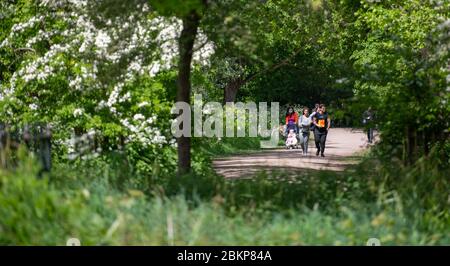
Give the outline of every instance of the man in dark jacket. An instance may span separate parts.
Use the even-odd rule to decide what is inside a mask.
[[[316,147],[317,149],[316,156],[322,155],[320,156],[325,158],[324,154],[326,139],[331,123],[330,117],[326,111],[326,109],[325,105],[321,104],[318,109],[317,113],[313,116],[314,131],[314,135]]]
[[[367,131],[368,143],[372,143],[373,141],[373,131],[374,113],[371,107],[369,107],[363,114],[363,121],[362,119],[363,124],[366,128]]]

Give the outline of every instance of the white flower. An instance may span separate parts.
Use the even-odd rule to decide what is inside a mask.
[[[29,105],[29,108],[32,110],[37,110],[38,108],[39,107],[35,104],[33,103]]]
[[[96,132],[94,129],[90,129],[87,133],[88,136],[91,137],[95,136]]]
[[[105,32],[100,30],[97,35],[95,40],[95,44],[99,49],[104,50],[106,49],[111,41],[111,39],[107,33]]]
[[[140,108],[148,105],[150,104],[146,101],[140,103],[139,102],[138,107],[140,107]]]
[[[131,100],[131,96],[130,92],[128,92],[119,99],[119,103],[125,102],[129,100],[130,98]]]
[[[84,109],[82,108],[76,108],[73,112],[74,117],[77,117],[82,115],[84,111]]]
[[[145,118],[142,114],[138,113],[140,114],[135,114],[133,117],[134,120],[144,120]]]
[[[156,76],[156,75],[159,71],[160,70],[160,66],[159,62],[156,62],[150,66],[149,73],[150,77],[152,77]]]

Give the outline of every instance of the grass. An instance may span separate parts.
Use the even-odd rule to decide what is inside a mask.
[[[368,238],[375,237],[380,239],[383,245],[442,245],[450,243],[450,220],[448,212],[448,178],[431,163],[423,162],[411,168],[386,169],[381,162],[368,157],[362,163],[343,173],[320,171],[294,176],[282,172],[267,174],[261,173],[253,179],[226,181],[210,172],[199,173],[182,177],[166,176],[148,181],[148,177],[129,172],[124,173],[99,159],[77,165],[57,164],[51,175],[41,181],[35,178],[37,170],[32,160],[25,158],[15,170],[0,169],[0,245],[64,245],[69,237],[78,237],[84,245],[364,245]],[[124,175],[128,175],[128,182],[116,182]],[[400,175],[401,180],[391,178],[394,173]]]
[[[247,154],[256,152],[260,151],[260,138],[247,137],[237,138],[225,138],[220,139],[214,138],[201,139],[199,152],[201,152],[208,156],[214,157],[221,156],[221,157],[240,154]]]

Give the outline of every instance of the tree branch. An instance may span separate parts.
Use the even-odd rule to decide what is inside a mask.
[[[290,61],[302,51],[302,48],[298,48],[292,55],[277,63],[272,65],[269,67],[253,74],[243,80],[243,84],[242,85],[252,80],[258,76],[265,73],[274,71],[275,70],[283,66],[284,66],[288,65]]]
[[[32,48],[25,47],[21,47],[21,48],[14,49],[14,51],[15,53],[25,51],[27,51],[35,53],[37,52]]]

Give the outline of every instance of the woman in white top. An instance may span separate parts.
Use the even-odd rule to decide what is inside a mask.
[[[306,106],[305,108],[304,106],[302,114],[298,121],[300,130],[300,143],[303,151],[303,155],[306,156],[308,151],[308,144],[310,133],[310,127],[312,123],[312,118],[316,112],[313,112],[310,116],[309,114],[309,110]]]

